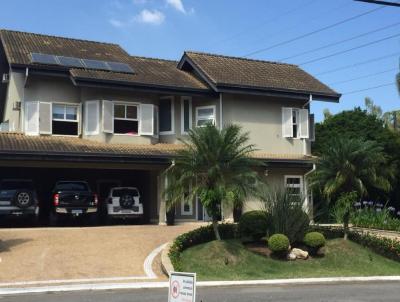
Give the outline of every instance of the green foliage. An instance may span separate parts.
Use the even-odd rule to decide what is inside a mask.
[[[329,200],[334,200],[342,193],[354,191],[358,192],[360,196],[368,196],[370,188],[384,192],[388,192],[390,188],[390,184],[389,180],[391,177],[390,169],[381,169],[387,163],[385,155],[382,152],[382,148],[372,141],[364,141],[357,139],[338,138],[332,141],[330,149],[325,151],[318,162],[317,169],[312,178],[311,185],[321,189],[325,197]]]
[[[270,250],[274,253],[286,253],[288,250],[290,245],[288,237],[283,234],[273,234],[268,240],[268,246]]]
[[[261,163],[251,158],[250,153],[254,151],[254,146],[248,143],[249,139],[248,133],[242,133],[241,127],[234,125],[229,125],[220,130],[212,124],[190,130],[187,139],[181,141],[185,147],[178,152],[173,164],[165,173],[169,183],[163,194],[168,198],[167,206],[172,207],[181,202],[185,195],[190,199],[199,196],[201,202],[212,219],[215,226],[220,214],[221,203],[228,203],[233,204],[254,194],[257,189],[257,174],[253,168]],[[219,239],[217,228],[213,228],[217,239]],[[189,186],[191,190],[187,196]]]
[[[303,241],[308,247],[315,248],[319,248],[325,246],[326,242],[326,240],[323,234],[319,232],[310,232],[306,234]]]
[[[368,207],[354,211],[352,216],[351,221],[354,226],[379,229],[396,231],[400,231],[400,219],[395,218],[391,215],[390,211],[386,208],[380,209],[382,210],[378,212],[376,209]]]
[[[394,239],[390,239],[374,235],[367,233],[359,233],[355,231],[349,231],[349,239],[372,250],[377,253],[390,259],[400,262],[400,242]],[[343,227],[335,227],[315,226],[310,227],[310,231],[317,231],[322,233],[326,238],[330,239],[342,237],[344,233]]]
[[[387,177],[391,183],[391,190],[388,192],[383,191],[380,186],[376,187],[372,181],[364,184],[369,197],[374,200],[390,199],[393,204],[400,201],[400,151],[400,133],[388,129],[385,125],[383,120],[374,114],[370,114],[365,110],[356,107],[354,110],[344,111],[330,116],[321,123],[316,124],[316,139],[312,146],[313,154],[320,156],[324,156],[336,143],[337,138],[348,139],[357,139],[363,141],[372,141],[378,146],[386,159],[385,163],[381,163],[380,170],[386,174],[395,173],[393,178]],[[319,186],[314,186],[315,205],[325,198],[320,193],[323,189],[324,182],[322,180]],[[346,161],[337,161],[345,165]]]
[[[263,202],[264,207],[270,218],[270,225],[268,230],[268,234],[281,233],[286,235],[289,239],[291,243],[297,242],[301,242],[310,223],[308,215],[303,208],[304,198],[300,196],[292,194],[284,188],[273,188],[271,189],[267,189],[260,194],[260,198]]]
[[[240,219],[239,224],[239,231],[242,237],[246,238],[248,237],[255,241],[259,240],[266,235],[268,226],[269,217],[265,211],[250,211],[243,214]]]
[[[190,231],[186,233],[182,234],[176,238],[170,248],[169,255],[171,262],[175,270],[179,271],[180,267],[180,257],[182,252],[186,249],[195,245],[196,245],[214,240],[215,238],[213,227],[209,225]],[[219,224],[218,229],[222,239],[232,239],[237,237],[237,225],[233,224]]]

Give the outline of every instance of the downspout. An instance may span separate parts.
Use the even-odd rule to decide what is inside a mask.
[[[306,196],[306,204],[305,206],[308,211],[309,216],[311,219],[312,224],[313,222],[313,217],[314,219],[313,212],[313,202],[312,193],[311,191],[309,195],[308,192],[308,182],[307,177],[312,173],[316,171],[316,165],[314,162],[312,169],[305,173],[304,176],[304,180]]]
[[[221,131],[223,127],[223,122],[222,117],[223,119],[222,108],[222,93],[220,93],[219,98],[219,104],[220,108],[219,113],[219,117],[220,123],[219,122],[220,126],[219,124]]]

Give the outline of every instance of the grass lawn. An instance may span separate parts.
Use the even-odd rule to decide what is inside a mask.
[[[193,247],[184,251],[181,259],[182,271],[192,272],[196,272],[198,280],[239,280],[308,277],[359,276],[400,275],[400,263],[386,258],[375,253],[353,242],[340,239],[336,239],[327,241],[325,257],[306,260],[284,261],[267,258],[249,251],[238,240],[214,241]]]

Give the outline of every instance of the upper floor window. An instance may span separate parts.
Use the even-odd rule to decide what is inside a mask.
[[[160,99],[159,106],[159,128],[160,134],[174,134],[174,98],[172,97],[165,97]]]
[[[308,109],[292,108],[282,108],[282,129],[283,133],[282,136],[288,138],[310,138],[309,130],[310,118],[308,113]]]
[[[192,101],[190,97],[182,97],[181,102],[181,134],[187,134],[188,132],[192,127]]]
[[[196,107],[196,126],[199,127],[207,125],[205,124],[211,123],[215,125],[216,115],[216,106],[212,105],[214,106],[206,106]]]
[[[114,105],[114,118],[113,116],[114,121],[113,132],[117,134],[124,134],[137,135],[139,131],[138,106],[136,105],[116,103]]]
[[[52,134],[61,135],[78,135],[78,129],[79,125],[78,118],[78,111],[79,105],[62,104],[54,103],[52,105]]]

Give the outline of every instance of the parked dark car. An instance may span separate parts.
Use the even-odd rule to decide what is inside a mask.
[[[92,192],[87,182],[83,181],[60,181],[56,183],[56,184],[52,192],[53,202],[53,213],[56,217],[61,215],[66,216],[78,216],[90,214],[97,213],[98,198],[96,193]]]
[[[37,216],[39,211],[37,194],[32,180],[26,179],[4,179],[0,181],[0,215],[19,216],[29,216],[33,218]]]

